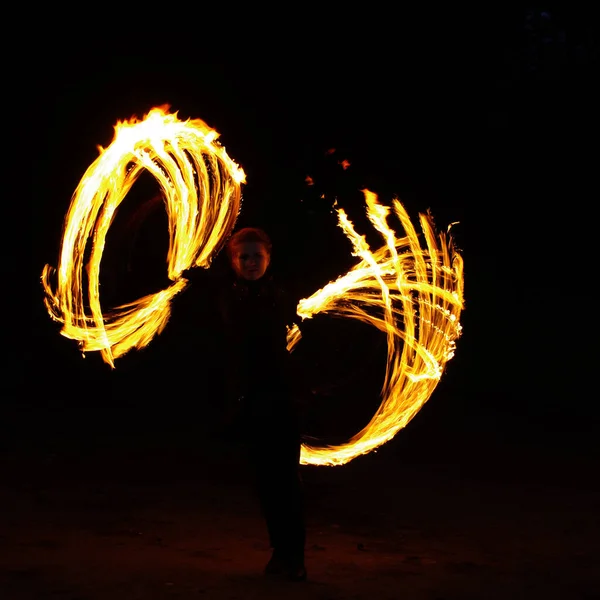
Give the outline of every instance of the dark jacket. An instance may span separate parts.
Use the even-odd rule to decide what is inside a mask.
[[[191,283],[173,302],[171,319],[166,328],[172,339],[170,345],[182,344],[187,350],[187,361],[193,363],[194,357],[202,352],[218,371],[222,386],[219,392],[226,405],[225,412],[240,411],[242,402],[261,413],[271,413],[280,408],[297,408],[309,391],[303,389],[305,383],[297,350],[291,355],[287,350],[287,327],[301,320],[296,314],[296,301],[267,274],[256,282],[237,279],[231,274],[197,268],[183,274]]]
[[[265,276],[257,281],[248,281],[237,279],[224,283],[217,296],[218,309],[222,320],[229,387],[234,396],[254,396],[276,392],[290,392],[293,378],[290,354],[287,350],[287,328],[299,319],[295,313],[295,304],[281,287],[277,286],[271,277]]]

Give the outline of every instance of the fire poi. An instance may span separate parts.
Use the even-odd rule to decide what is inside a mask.
[[[62,324],[61,335],[77,341],[82,352],[99,351],[104,361],[114,368],[115,360],[132,349],[145,347],[168,323],[171,301],[188,283],[181,273],[190,267],[208,267],[236,225],[245,173],[218,141],[219,134],[199,119],[181,120],[165,106],[152,109],[143,119],[134,118],[116,124],[113,141],[86,170],[74,194],[65,219],[57,270],[46,264],[42,274],[46,308],[52,318]],[[419,214],[420,234],[399,200],[394,198],[390,206],[381,205],[376,194],[363,189],[367,216],[383,242],[377,250],[371,250],[363,235],[358,234],[343,208],[336,207],[339,225],[351,243],[358,261],[349,271],[298,303],[297,314],[303,321],[320,312],[359,320],[379,329],[387,338],[387,362],[379,409],[365,427],[340,446],[302,446],[301,464],[339,466],[388,442],[409,422],[431,396],[453,354],[461,332],[460,317],[463,306],[463,261],[449,232],[437,233],[431,214]],[[169,224],[168,277],[174,283],[165,289],[111,310],[102,307],[99,288],[100,266],[107,233],[117,208],[145,169],[155,177],[164,197]],[[298,324],[290,323],[288,331],[288,349],[291,353],[302,337]],[[399,222],[405,234],[399,237],[388,222],[391,212]]]

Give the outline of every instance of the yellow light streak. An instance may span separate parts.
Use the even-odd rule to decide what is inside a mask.
[[[46,307],[51,317],[62,324],[61,334],[78,342],[82,351],[100,351],[103,359],[114,368],[114,360],[134,348],[141,348],[166,326],[170,313],[170,302],[188,283],[180,274],[192,266],[208,267],[233,228],[239,212],[244,172],[227,154],[226,150],[217,140],[219,134],[200,119],[181,120],[165,106],[154,108],[141,120],[136,118],[116,123],[113,141],[87,169],[75,191],[65,218],[58,268],[45,265],[42,275]],[[168,278],[175,283],[165,289],[122,306],[104,310],[100,300],[100,266],[107,233],[118,208],[135,182],[145,170],[153,175],[162,191],[169,223],[169,247],[166,264]],[[83,265],[89,244],[89,261]]]
[[[406,235],[399,237],[387,223],[391,208],[381,205],[373,192],[364,189],[368,219],[385,243],[375,251],[371,251],[364,236],[359,235],[343,209],[336,207],[339,225],[354,247],[354,255],[360,259],[350,271],[298,303],[297,313],[303,320],[322,313],[360,320],[382,331],[387,336],[387,360],[380,407],[367,425],[343,444],[335,446],[302,446],[301,463],[307,465],[342,465],[375,449],[390,440],[414,417],[436,388],[448,361],[454,356],[456,341],[461,334],[460,315],[463,308],[464,275],[462,258],[449,234],[437,233],[431,215],[420,214],[421,239],[399,199],[392,200],[393,211]],[[297,326],[288,330],[288,348],[291,352],[302,336]]]

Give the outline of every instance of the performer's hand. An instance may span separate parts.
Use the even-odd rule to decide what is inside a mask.
[[[192,283],[194,279],[198,268],[188,268],[190,269],[186,269],[181,273],[181,277],[186,279]]]
[[[206,278],[208,269],[201,267],[192,267],[181,272],[181,276],[189,281],[192,285]]]

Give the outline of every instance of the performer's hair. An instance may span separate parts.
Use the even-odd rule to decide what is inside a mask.
[[[235,247],[243,243],[251,242],[255,242],[263,244],[268,254],[271,255],[272,243],[265,231],[259,228],[251,227],[247,227],[237,231],[237,232],[232,235],[228,242],[226,247],[228,258],[231,260],[233,256],[233,251]]]

